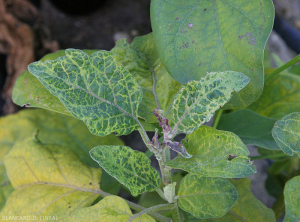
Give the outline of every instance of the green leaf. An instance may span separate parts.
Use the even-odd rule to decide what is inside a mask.
[[[242,141],[247,145],[253,145],[265,148],[270,149],[278,150],[279,148],[277,144],[272,136],[272,130],[274,125],[277,120],[273,118],[265,117],[257,113],[247,109],[243,109],[227,114],[223,114],[220,120],[217,128],[221,130],[233,132],[234,133],[241,138]]]
[[[300,90],[299,92],[300,84],[300,76],[292,74],[286,73],[282,73],[277,75],[265,82],[265,86],[262,94],[260,98],[248,107],[250,109],[264,116],[270,117],[278,119],[293,112],[300,112]]]
[[[96,167],[100,167],[91,158],[89,154],[90,149],[98,145],[123,145],[122,140],[112,134],[104,137],[95,136],[91,134],[83,122],[75,118],[41,109],[26,109],[28,110],[23,110],[15,114],[0,118],[0,164],[3,163],[4,156],[13,146],[18,140],[22,140],[32,135],[37,130],[39,130],[39,140],[46,144],[55,144],[69,147],[87,164]]]
[[[227,222],[238,222],[242,221],[246,222],[248,221],[250,222],[255,220],[255,222],[275,222],[276,220],[273,210],[268,208],[262,203],[254,197],[250,189],[251,185],[251,179],[242,179],[238,180],[229,180],[235,187],[238,193],[238,199],[234,206],[230,209],[226,215],[221,218],[215,219],[200,220],[188,214],[185,214],[186,220],[188,222],[197,222],[195,221],[210,222],[218,221]]]
[[[113,131],[120,135],[128,134],[138,127],[137,112],[139,104],[142,98],[142,91],[133,76],[123,67],[118,65],[115,61],[111,52],[103,51],[98,51],[90,55],[80,50],[68,49],[65,56],[53,61],[39,62],[32,63],[28,66],[28,70],[39,79],[46,88],[63,103],[73,116],[84,121],[92,133],[96,135],[103,136],[107,135]]]
[[[158,172],[154,168],[150,166],[150,161],[144,153],[137,151],[132,150],[130,147],[122,146],[97,146],[90,151],[91,156],[104,170],[112,176],[116,178],[119,182],[126,186],[131,192],[133,196],[136,196],[147,191],[154,191],[159,189],[160,181],[160,177]]]
[[[218,218],[224,216],[231,208],[235,203],[237,199],[237,192],[233,185],[225,179],[221,178],[208,178],[190,174],[185,176],[181,182],[177,198],[179,199],[179,204],[180,208],[196,217],[200,219],[213,218]]]
[[[12,98],[15,103],[20,106],[33,107],[42,108],[53,111],[72,116],[71,114],[60,101],[57,97],[53,96],[41,83],[37,78],[28,71],[24,71],[17,79],[14,86]],[[54,60],[58,58],[58,57],[65,56],[65,50],[60,50],[56,52],[48,54],[39,61]],[[89,54],[89,55],[98,50],[82,50],[85,52]]]
[[[209,121],[213,116],[215,111],[216,111],[230,100],[232,92],[234,91],[238,92],[249,83],[249,78],[240,73],[228,71],[222,73],[218,72],[210,73],[199,81],[192,81],[183,86],[180,91],[176,94],[172,109],[173,113],[173,121],[175,125],[172,132],[174,135],[179,132],[190,134],[191,133],[204,123]]]
[[[149,122],[155,123],[158,121],[153,114],[153,109],[158,108],[167,112],[170,108],[173,101],[174,96],[178,91],[181,85],[171,77],[162,64],[158,56],[154,43],[153,37],[152,33],[144,36],[135,38],[132,44],[127,43],[126,39],[122,39],[117,42],[115,47],[111,50],[114,54],[116,61],[124,66],[136,79],[143,91],[143,98],[139,108],[139,116]]]
[[[299,187],[300,181],[300,176],[297,176],[287,182],[285,186],[284,192],[286,211],[286,215],[284,219],[284,222],[296,222],[300,221],[300,210],[299,212],[300,206],[300,191]]]
[[[84,222],[82,221],[97,222],[99,221],[104,222],[125,222],[133,215],[128,205],[125,200],[117,196],[109,196],[106,197],[95,205],[90,207],[81,208],[73,213],[67,218],[63,222]],[[132,221],[135,222],[156,222],[151,216],[146,215],[142,215],[142,216]]]
[[[274,8],[271,0],[239,1],[241,0],[213,0],[209,1],[193,0],[185,1],[179,0],[175,0],[171,2],[164,0],[153,0],[151,3],[151,20],[155,43],[162,62],[171,75],[178,81],[183,84],[191,80],[200,80],[200,78],[205,76],[207,72],[224,71],[230,70],[244,73],[251,79],[250,84],[243,90],[239,93],[234,95],[233,98],[226,108],[235,108],[248,105],[258,98],[263,88],[263,52],[264,48],[273,26],[274,12]]]
[[[99,195],[100,191],[99,185],[101,174],[101,169],[92,168],[84,164],[74,152],[69,148],[56,145],[44,145],[38,141],[31,139],[24,140],[17,142],[5,158],[5,165],[8,176],[15,190],[8,199],[5,206],[1,212],[0,216],[25,216],[57,216],[59,222],[64,218],[76,209],[81,207],[90,206]]]
[[[5,204],[7,200],[11,194],[14,190],[14,189],[11,184],[6,174],[6,171],[4,166],[1,162],[0,171],[0,211],[1,211]]]
[[[167,166],[178,169],[182,169],[191,173],[207,177],[239,178],[244,177],[248,177],[257,171],[248,158],[249,152],[247,148],[239,138],[234,133],[223,131],[219,131],[213,128],[206,126],[201,126],[198,130],[187,136],[182,142],[190,154],[194,156],[189,159],[178,157],[165,163]]]
[[[272,131],[272,135],[282,151],[291,156],[293,155],[293,152],[296,152],[300,158],[300,113],[293,113],[284,117],[275,123],[275,125]]]

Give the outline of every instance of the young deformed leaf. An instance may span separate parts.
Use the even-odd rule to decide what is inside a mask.
[[[288,155],[292,156],[295,151],[298,155],[300,158],[300,114],[299,112],[297,113],[293,113],[286,116],[276,122],[272,131],[273,136],[278,145],[279,145],[280,149]]]
[[[241,179],[239,180],[230,180],[230,183],[232,183],[236,189],[238,193],[238,198],[236,202],[233,207],[229,210],[227,214],[221,218],[215,219],[200,220],[193,217],[192,215],[185,213],[186,222],[216,222],[220,221],[225,222],[239,222],[243,221],[268,222],[275,222],[276,220],[273,210],[268,208],[262,203],[254,197],[250,189],[251,185],[251,179]]]
[[[206,76],[199,81],[192,81],[183,86],[180,91],[176,95],[173,104],[173,121],[174,127],[172,133],[174,136],[177,132],[190,134],[199,127],[199,126],[208,121],[213,117],[215,111],[226,104],[231,99],[232,92],[236,91],[237,92],[244,88],[249,82],[249,78],[241,73],[230,71],[224,72],[215,72],[207,74]]]
[[[125,222],[132,216],[132,212],[129,207],[125,200],[117,196],[108,196],[93,206],[82,208],[76,211],[64,220],[64,222],[82,222],[86,221],[91,222]],[[145,214],[140,217],[132,221],[134,222],[156,222],[151,216]]]
[[[137,151],[132,150],[130,147],[122,146],[97,146],[90,151],[91,156],[104,170],[112,176],[116,178],[119,182],[125,185],[131,192],[133,196],[136,196],[147,191],[154,191],[159,189],[160,181],[160,177],[158,172],[154,168],[150,166],[150,160],[144,153]]]
[[[127,43],[126,39],[122,39],[117,42],[115,47],[111,50],[114,54],[116,61],[124,66],[136,79],[143,91],[143,98],[139,108],[139,116],[149,122],[157,122],[156,118],[153,115],[153,110],[156,108],[162,109],[167,114],[172,104],[174,96],[178,91],[181,85],[181,84],[174,80],[166,70],[162,64],[157,53],[154,42],[152,33],[144,36],[135,38],[132,44]]]
[[[286,210],[286,215],[284,219],[284,222],[296,222],[300,221],[300,210],[299,212],[300,206],[300,191],[299,187],[300,181],[300,176],[297,176],[287,182],[285,186],[284,193],[285,202]]]
[[[138,106],[142,98],[142,90],[132,75],[122,66],[116,63],[111,52],[103,51],[98,51],[90,55],[80,50],[68,49],[65,52],[67,56],[61,57],[54,61],[36,62],[29,65],[28,70],[39,79],[46,88],[63,103],[73,116],[84,121],[92,133],[96,135],[103,136],[107,135],[112,132],[116,132],[119,135],[128,134],[138,128],[137,115]]]
[[[206,126],[201,126],[198,130],[187,136],[182,142],[188,153],[193,156],[189,159],[178,157],[165,163],[167,166],[178,169],[182,169],[191,173],[201,176],[210,177],[239,178],[248,177],[257,171],[248,158],[249,152],[247,148],[239,138],[239,137],[230,132],[223,131],[219,131],[213,128]]]
[[[100,189],[99,184],[102,170],[89,167],[83,163],[75,153],[69,148],[56,145],[44,145],[38,141],[31,138],[30,139],[18,141],[5,158],[5,165],[8,176],[15,190],[8,199],[0,215],[2,219],[3,216],[48,216],[50,215],[57,216],[58,221],[63,221],[63,219],[76,209],[82,207],[89,206],[96,200],[99,195]]]
[[[264,116],[270,117],[278,119],[283,117],[293,112],[300,112],[300,90],[299,92],[300,84],[300,76],[298,75],[287,73],[282,73],[270,79],[265,82],[265,86],[262,95],[255,102],[248,107],[250,109]]]
[[[183,84],[191,80],[199,80],[209,72],[232,70],[243,73],[248,76],[251,80],[250,84],[243,90],[239,93],[234,95],[232,100],[225,106],[229,108],[245,107],[257,99],[261,93],[263,86],[263,52],[268,38],[272,29],[274,14],[274,8],[271,0],[256,0],[250,1],[230,0],[213,0],[209,1],[193,0],[184,1],[180,0],[173,0],[172,2],[164,0],[151,0],[151,20],[155,43],[162,62],[171,75],[178,81]]]
[[[246,145],[253,145],[268,149],[279,150],[279,148],[277,144],[272,136],[272,130],[277,119],[272,118],[263,116],[251,110],[247,109],[242,109],[226,114],[222,115],[217,128],[221,130],[228,131],[235,133]]]
[[[177,198],[179,199],[179,204],[180,208],[196,217],[200,219],[213,218],[218,218],[224,216],[231,208],[235,203],[238,197],[237,191],[232,184],[225,179],[221,178],[210,178],[189,174],[185,176],[181,182]]]

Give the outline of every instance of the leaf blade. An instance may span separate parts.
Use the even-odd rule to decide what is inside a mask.
[[[300,198],[299,185],[300,181],[300,177],[298,176],[297,176],[287,182],[284,189],[284,193],[286,209],[286,215],[284,219],[284,222],[292,222],[299,221],[300,217],[299,208]]]

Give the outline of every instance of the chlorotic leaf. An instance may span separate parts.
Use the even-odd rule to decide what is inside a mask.
[[[205,76],[207,72],[224,71],[230,70],[244,73],[251,79],[250,84],[243,90],[237,94],[236,92],[226,108],[231,108],[244,107],[255,101],[259,96],[263,88],[263,51],[273,26],[274,12],[274,8],[271,0],[257,0],[251,1],[229,0],[213,0],[209,1],[195,0],[184,1],[180,0],[173,0],[172,2],[164,0],[151,0],[151,20],[154,38],[158,52],[163,64],[172,76],[181,83],[184,84],[192,80],[200,80],[200,78]]]
[[[300,112],[300,90],[299,92],[300,85],[300,76],[298,75],[287,73],[282,73],[270,79],[265,82],[265,86],[261,97],[248,107],[246,107],[264,116],[270,117],[278,119],[283,117],[293,112]]]
[[[241,73],[229,71],[221,73],[219,72],[209,73],[199,81],[192,81],[183,86],[180,91],[176,94],[173,106],[173,122],[175,125],[173,130],[173,134],[178,132],[190,134],[201,125],[211,119],[216,111],[230,100],[233,91],[237,92],[244,88],[249,82],[249,78]]]
[[[64,220],[64,222],[81,222],[85,221],[92,222],[99,222],[97,221],[106,222],[125,222],[133,215],[128,205],[125,200],[117,196],[108,196],[93,206],[82,208],[72,213],[69,217]],[[132,221],[135,222],[156,222],[151,216],[147,215],[142,215],[142,216]]]
[[[103,51],[98,51],[90,55],[80,50],[68,49],[65,52],[67,56],[61,57],[53,61],[48,60],[43,63],[41,61],[30,64],[28,67],[29,72],[36,76],[41,82],[54,96],[58,97],[72,115],[79,119],[83,120],[94,135],[104,136],[115,131],[118,135],[128,134],[138,128],[137,115],[138,106],[142,98],[142,91],[133,76],[123,67],[116,63],[111,52]]]
[[[164,192],[164,196],[165,196],[169,203],[174,203],[175,192],[176,184],[178,183],[174,182],[173,183],[168,185],[163,188]]]
[[[19,216],[28,216],[32,218],[34,216],[54,216],[60,221],[78,208],[89,206],[96,200],[99,195],[100,189],[99,185],[101,174],[101,169],[92,168],[84,164],[74,152],[69,148],[56,145],[44,145],[35,139],[28,139],[17,142],[5,158],[5,165],[8,176],[15,190],[8,199],[5,206],[1,212],[0,217]]]
[[[11,184],[6,174],[5,166],[1,164],[0,169],[0,212],[4,206],[8,198],[14,190],[14,189]]]
[[[34,75],[27,71],[24,71],[17,79],[14,86],[12,98],[15,103],[20,106],[31,107],[36,107],[45,109],[57,112],[68,115],[72,115],[71,114],[60,101],[60,100],[49,92]],[[65,56],[65,50],[60,50],[56,52],[48,54],[39,61],[54,60],[58,58],[58,57]],[[89,55],[98,50],[82,50],[85,52],[89,54]]]
[[[197,218],[201,219],[212,218],[218,218],[224,216],[231,208],[235,203],[237,199],[237,192],[233,185],[225,179],[221,178],[210,178],[189,174],[185,176],[181,182],[177,198],[179,199],[179,207],[183,210],[191,214]]]
[[[299,187],[300,181],[300,176],[297,176],[287,182],[284,189],[284,194],[286,210],[286,215],[284,219],[284,222],[295,222],[300,221],[300,210],[299,212],[300,206],[300,191]]]
[[[185,213],[185,218],[187,222],[213,222],[217,221],[228,222],[232,222],[251,221],[255,220],[257,222],[275,222],[276,220],[275,215],[272,209],[267,208],[264,204],[254,197],[250,189],[251,185],[251,179],[241,179],[239,180],[230,180],[230,183],[234,185],[238,193],[238,199],[232,208],[228,212],[225,216],[217,219],[212,219],[200,220],[196,218],[189,214]]]
[[[122,146],[97,146],[90,151],[91,156],[104,170],[112,176],[116,178],[119,182],[125,185],[131,192],[133,196],[136,196],[147,191],[149,192],[159,189],[160,182],[160,178],[159,174],[155,169],[150,166],[150,161],[144,153],[137,151],[132,150],[130,147]]]
[[[117,42],[115,47],[111,50],[114,54],[116,61],[124,66],[136,79],[143,91],[143,98],[138,111],[140,117],[144,119],[148,122],[156,123],[157,121],[153,114],[153,110],[156,108],[162,109],[167,114],[172,104],[174,96],[178,91],[181,85],[171,77],[162,64],[158,56],[154,43],[153,37],[152,33],[144,36],[135,38],[132,44],[127,43],[126,39],[122,39]]]
[[[272,136],[272,130],[277,119],[272,118],[263,116],[251,110],[247,109],[242,109],[226,114],[222,115],[217,128],[220,130],[229,131],[234,133],[247,145],[253,145],[268,149],[277,150],[280,149]]]
[[[297,113],[293,113],[286,116],[276,122],[272,131],[272,135],[282,151],[286,153],[288,155],[292,156],[295,151],[298,155],[300,158],[300,114],[299,112]]]
[[[167,166],[178,169],[182,169],[191,173],[201,176],[210,177],[239,178],[248,177],[257,171],[248,158],[249,152],[247,148],[239,138],[234,133],[223,131],[219,131],[213,128],[206,126],[201,126],[198,130],[187,136],[182,142],[188,152],[192,157],[188,159],[182,157],[178,157],[165,163]]]

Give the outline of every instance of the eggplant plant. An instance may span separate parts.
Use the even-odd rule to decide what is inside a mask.
[[[131,44],[125,39],[119,40],[111,51],[67,49],[46,56],[39,61],[30,64],[25,72],[18,78],[13,90],[13,100],[17,105],[40,109],[27,109],[0,119],[1,166],[0,171],[1,192],[0,197],[1,219],[15,221],[25,218],[30,221],[39,220],[74,221],[181,221],[276,221],[284,216],[284,221],[300,221],[300,172],[299,167],[300,145],[300,68],[295,64],[300,60],[298,56],[280,68],[263,67],[268,63],[263,51],[273,26],[274,8],[271,0],[172,0],[151,0],[151,20],[153,33],[135,38]],[[273,161],[266,184],[268,192],[277,199],[272,210],[267,207],[252,195],[249,176],[257,173],[252,161],[256,159],[269,159]],[[116,136],[127,135],[137,130],[148,149],[144,154],[127,146]],[[261,156],[250,157],[247,145],[257,146]],[[118,196],[120,188],[131,194],[131,198],[124,199]],[[159,163],[159,170],[151,166],[151,159]],[[215,116],[212,127],[203,125]],[[180,134],[186,135],[180,142],[177,138]]]

